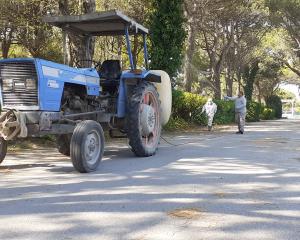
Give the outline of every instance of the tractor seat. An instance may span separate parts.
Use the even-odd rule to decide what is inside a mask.
[[[100,84],[103,86],[110,86],[119,84],[119,82],[121,75],[122,71],[121,70],[121,65],[119,60],[105,60],[102,64],[100,70]]]

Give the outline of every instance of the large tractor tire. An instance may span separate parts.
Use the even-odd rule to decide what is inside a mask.
[[[96,170],[100,163],[102,159],[104,151],[104,135],[103,130],[100,124],[94,121],[90,120],[86,120],[79,123],[76,127],[71,138],[70,151],[71,158],[74,168],[81,173],[86,173],[91,172]]]
[[[6,156],[7,152],[7,141],[5,140],[1,137],[0,140],[0,164],[2,163]]]
[[[128,101],[127,125],[127,133],[129,140],[129,144],[136,156],[141,157],[146,157],[151,156],[155,154],[157,150],[160,138],[161,132],[161,111],[159,97],[158,93],[154,85],[151,83],[143,81],[137,85],[133,91],[132,95]]]
[[[66,156],[70,156],[70,144],[72,135],[70,134],[66,134],[62,135],[58,135],[56,139],[57,148],[60,153]]]
[[[165,71],[159,70],[150,70],[149,72],[160,76],[162,81],[158,83],[154,83],[155,87],[157,88],[157,92],[158,92],[161,105],[161,122],[162,126],[166,125],[168,122],[171,115],[172,107],[172,90],[171,81],[169,76]]]

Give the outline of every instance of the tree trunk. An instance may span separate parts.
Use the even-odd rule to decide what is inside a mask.
[[[231,68],[231,66],[228,66],[226,70],[225,80],[226,84],[226,92],[227,96],[232,96],[233,94],[233,85],[234,73]]]
[[[218,65],[216,66],[211,70],[213,71],[212,76],[214,84],[214,98],[217,99],[221,99],[221,70],[219,66]]]
[[[95,41],[95,37],[83,36],[79,36],[73,33],[68,33],[69,44],[68,48],[70,49],[70,61],[69,65],[73,66],[84,67],[91,67],[92,61],[94,55]],[[80,5],[81,12],[78,14],[84,14],[88,13],[95,12],[96,8],[96,4],[95,0],[84,0],[80,1]],[[70,15],[71,9],[69,0],[59,0],[59,9],[62,15]]]
[[[9,42],[3,41],[2,40],[1,48],[2,52],[2,56],[4,59],[8,58],[8,56],[11,44]]]
[[[253,63],[251,67],[247,66],[245,68],[244,75],[245,87],[244,85],[245,96],[248,101],[251,101],[252,99],[253,92],[254,88],[254,84],[256,76],[259,70],[259,64],[257,60],[255,63]]]
[[[195,42],[196,34],[196,30],[192,23],[191,22],[188,33],[187,49],[185,58],[184,71],[184,81],[185,89],[187,92],[191,92],[192,90],[192,85],[194,76],[193,72],[193,67],[192,63],[195,51],[196,46]]]
[[[260,85],[259,81],[256,81],[256,85],[258,90],[258,102],[261,104],[262,103],[262,99]]]
[[[4,36],[1,44],[2,56],[4,59],[8,58],[9,51],[11,46],[12,42],[13,29],[7,28],[6,28],[4,32]]]
[[[123,37],[119,36],[117,41],[118,47],[118,61],[119,59],[121,63],[121,67],[123,65],[122,62],[122,53],[123,43],[122,38]]]

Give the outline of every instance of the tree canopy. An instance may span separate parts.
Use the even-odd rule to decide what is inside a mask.
[[[248,100],[255,99],[262,102],[277,91],[277,87],[281,82],[300,83],[300,0],[209,0],[176,0],[172,1],[162,0],[113,0],[109,1],[101,0],[0,0],[0,32],[1,50],[0,54],[2,58],[25,57],[38,57],[75,66],[89,66],[92,60],[101,61],[108,59],[120,59],[125,69],[129,64],[126,55],[126,45],[124,39],[117,37],[105,37],[101,38],[81,37],[69,34],[65,35],[58,29],[49,26],[43,23],[42,17],[48,14],[57,15],[65,15],[82,14],[97,11],[118,9],[150,28],[149,50],[152,68],[165,70],[172,76],[174,87],[183,89],[189,92],[202,93],[219,98],[225,95],[234,95],[238,89],[244,90]],[[142,39],[136,35],[131,38],[134,61],[137,68],[144,68],[142,49]],[[66,41],[67,49],[63,49],[62,41]]]

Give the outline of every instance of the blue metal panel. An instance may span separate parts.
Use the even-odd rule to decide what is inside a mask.
[[[82,69],[72,68],[68,66],[51,62],[45,60],[37,59],[37,65],[39,70],[40,82],[40,88],[41,92],[40,97],[40,102],[41,110],[54,111],[59,111],[60,109],[61,100],[65,83],[71,83],[86,86],[87,93],[88,95],[99,96],[100,85],[99,84],[99,76],[96,70],[92,68],[86,68]]]
[[[38,90],[39,106],[40,110],[45,111],[60,111],[60,107],[63,90],[65,83],[71,83],[81,85],[86,87],[87,94],[94,96],[99,96],[100,88],[99,80],[100,81],[98,72],[93,68],[81,68],[83,69],[73,68],[65,65],[52,62],[40,59],[28,58],[19,58],[15,59],[10,59],[0,60],[0,62],[18,62],[31,61],[35,63],[38,79]],[[3,100],[0,92],[1,104]]]
[[[120,82],[119,91],[117,106],[117,116],[118,118],[122,118],[126,116],[126,103],[127,93],[126,88],[125,79],[121,78]]]
[[[122,118],[126,116],[126,108],[127,100],[126,102],[127,96],[127,91],[125,81],[126,83],[126,79],[133,79],[131,78],[140,79],[145,79],[149,73],[149,71],[145,70],[140,74],[133,73],[129,71],[124,71],[122,74],[120,82],[119,90],[117,113],[117,117]]]
[[[39,99],[40,109],[43,111],[60,111],[61,99],[63,93],[64,83],[63,79],[59,78],[59,74],[55,77],[53,72],[53,76],[51,76],[44,74],[43,67],[43,60],[37,59],[36,60],[36,66],[39,78]]]
[[[32,58],[14,58],[12,59],[4,59],[0,60],[0,62],[5,62],[3,63],[8,62],[13,62],[11,61],[15,62],[19,62],[30,61],[32,62],[36,59]]]

